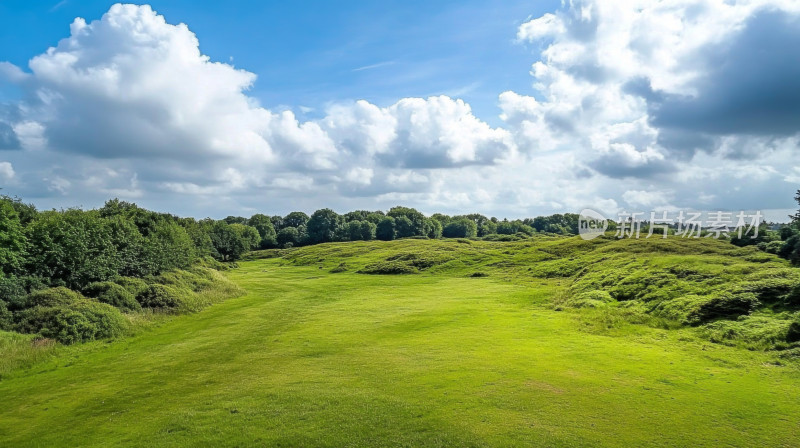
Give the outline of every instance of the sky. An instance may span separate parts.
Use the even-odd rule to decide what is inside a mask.
[[[513,218],[579,211],[588,206],[610,215],[624,211],[765,210],[769,218],[783,220],[793,207],[800,175],[800,3],[790,0],[538,1],[352,1],[234,2],[159,1],[140,5],[71,0],[37,2],[0,0],[0,187],[3,194],[15,195],[42,208],[97,207],[113,196],[157,210],[195,217],[284,213],[328,207],[340,212],[408,205],[427,213],[472,213]]]

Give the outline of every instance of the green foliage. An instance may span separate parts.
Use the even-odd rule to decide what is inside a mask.
[[[786,340],[789,342],[800,342],[800,318],[797,318],[790,324],[787,330]]]
[[[35,333],[47,338],[54,339],[64,344],[71,344],[120,336],[126,328],[126,321],[117,309],[109,305],[82,299],[67,306],[38,306],[19,312],[16,317],[17,322],[15,330],[25,333]]]
[[[769,349],[781,344],[786,341],[792,342],[790,327],[792,322],[763,316],[743,316],[736,320],[720,320],[704,325],[702,329],[704,336],[713,342],[729,345],[739,345],[745,348],[759,350]]]
[[[293,227],[298,228],[301,226],[307,226],[308,222],[310,218],[306,213],[300,212],[291,212],[283,218],[282,223],[282,227]]]
[[[596,308],[604,306],[615,301],[607,291],[594,290],[596,291],[589,291],[581,293],[567,301],[567,305],[577,308]]]
[[[364,274],[389,275],[414,274],[418,272],[416,268],[408,263],[398,260],[391,260],[368,264],[357,272]]]
[[[461,218],[451,222],[444,226],[442,233],[442,236],[446,238],[469,238],[477,236],[477,224],[473,221],[465,218]]]
[[[141,306],[136,300],[134,295],[121,285],[107,281],[105,282],[96,282],[89,285],[84,289],[84,294],[101,302],[115,307],[124,311],[132,312],[141,310]]]
[[[143,308],[162,309],[160,310],[175,309],[181,306],[182,302],[180,291],[172,287],[159,284],[155,284],[149,286],[137,295],[136,299]]]
[[[19,277],[15,276],[9,277],[0,277],[0,302],[4,302],[9,310],[14,311],[19,310],[25,307],[28,294],[47,287],[44,282],[40,278],[28,276]]]
[[[300,242],[300,235],[296,227],[286,227],[277,232],[277,242],[280,246],[285,247],[288,245],[295,246]]]
[[[26,308],[30,308],[38,306],[43,307],[69,306],[78,302],[84,298],[81,294],[64,287],[56,287],[54,288],[44,289],[33,292],[26,297]]]
[[[238,259],[252,247],[243,238],[244,232],[239,232],[232,226],[223,221],[217,221],[211,227],[209,233],[216,254],[222,261],[234,261]]]
[[[411,237],[417,235],[415,225],[410,219],[405,216],[398,216],[394,217],[395,227],[395,232],[396,238],[406,238]]]
[[[396,228],[397,238],[402,238],[426,234],[425,227],[425,218],[423,214],[415,209],[406,207],[397,206],[392,208],[387,212],[387,216],[394,218]]]
[[[148,274],[153,275],[169,270],[187,267],[197,259],[194,243],[184,228],[174,222],[168,221],[163,221],[154,224],[146,238],[146,259],[149,266]]]
[[[370,241],[376,238],[377,225],[374,223],[367,220],[361,222],[360,227],[360,240],[366,241]]]
[[[22,224],[19,217],[10,200],[0,198],[0,274],[10,274],[18,272],[23,266],[27,240],[24,234]]]
[[[11,331],[13,324],[13,317],[12,313],[8,309],[5,302],[0,301],[0,331]]]
[[[338,229],[343,223],[343,218],[331,209],[322,209],[315,211],[309,219],[306,227],[306,231],[308,235],[309,243],[315,244],[334,241],[334,237]]]
[[[245,247],[245,251],[249,251],[260,247],[261,237],[258,231],[253,227],[242,224],[235,223],[230,225],[230,228],[234,230],[243,242]]]
[[[390,241],[395,239],[395,219],[391,217],[383,217],[376,227],[376,239],[384,241]]]
[[[434,219],[426,218],[424,222],[424,234],[430,239],[437,239],[442,237],[443,228],[440,222]]]
[[[722,318],[734,318],[751,313],[759,304],[756,295],[751,293],[730,293],[708,296],[691,295],[680,297],[676,299],[662,302],[654,308],[654,314],[689,325],[695,325],[715,319]]]
[[[260,240],[258,248],[263,249],[275,247],[277,244],[276,235],[276,231],[269,217],[263,214],[254,214],[248,221],[248,225],[256,229],[260,236]]]
[[[127,277],[119,277],[112,280],[117,284],[121,286],[127,290],[131,294],[135,297],[142,291],[147,288],[148,284],[143,280],[139,278]]]
[[[78,210],[70,210],[62,212],[43,212],[25,229],[30,245],[27,267],[30,274],[55,281],[61,281],[69,287],[80,288],[92,282],[107,280],[116,276],[122,263],[114,245],[110,225],[96,212],[85,212]]]

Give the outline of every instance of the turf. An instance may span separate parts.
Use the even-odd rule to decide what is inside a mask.
[[[505,243],[411,242],[327,245],[242,263],[226,275],[248,293],[193,314],[171,318],[123,340],[74,346],[50,359],[13,372],[0,382],[0,446],[504,446],[796,446],[800,437],[800,371],[794,363],[778,363],[773,353],[754,352],[707,342],[696,328],[662,329],[641,325],[605,324],[595,310],[555,310],[552,303],[574,286],[567,276],[527,275],[530,260],[540,260],[537,269],[550,272],[542,262],[563,263],[553,256],[562,247],[548,241],[536,242],[536,252]],[[357,272],[392,257],[414,267],[416,274],[378,275]]]

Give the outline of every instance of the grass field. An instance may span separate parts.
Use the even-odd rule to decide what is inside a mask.
[[[508,245],[407,241],[391,243],[336,244],[304,249],[275,258],[249,260],[225,274],[248,292],[197,313],[165,320],[133,336],[114,342],[73,346],[24,370],[16,370],[0,381],[0,446],[331,446],[710,446],[797,446],[800,441],[800,369],[792,362],[780,363],[774,354],[709,343],[693,328],[668,329],[622,323],[598,326],[598,310],[555,310],[552,303],[567,294],[571,284],[564,276],[524,274],[537,256],[508,251]],[[359,273],[393,253],[402,255],[422,246],[433,261],[414,264],[421,272],[410,275],[367,275]],[[464,248],[458,257],[447,259],[449,247]],[[546,256],[537,269],[548,269]]]

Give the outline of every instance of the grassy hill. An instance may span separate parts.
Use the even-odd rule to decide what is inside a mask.
[[[774,257],[714,240],[626,240],[541,237],[516,243],[447,240],[326,244],[289,251],[258,252],[225,275],[248,292],[194,314],[170,318],[123,340],[53,349],[27,369],[17,369],[0,381],[0,446],[411,446],[794,446],[799,436],[795,416],[800,414],[800,374],[789,329],[797,314],[792,287],[800,280],[797,271]]]

